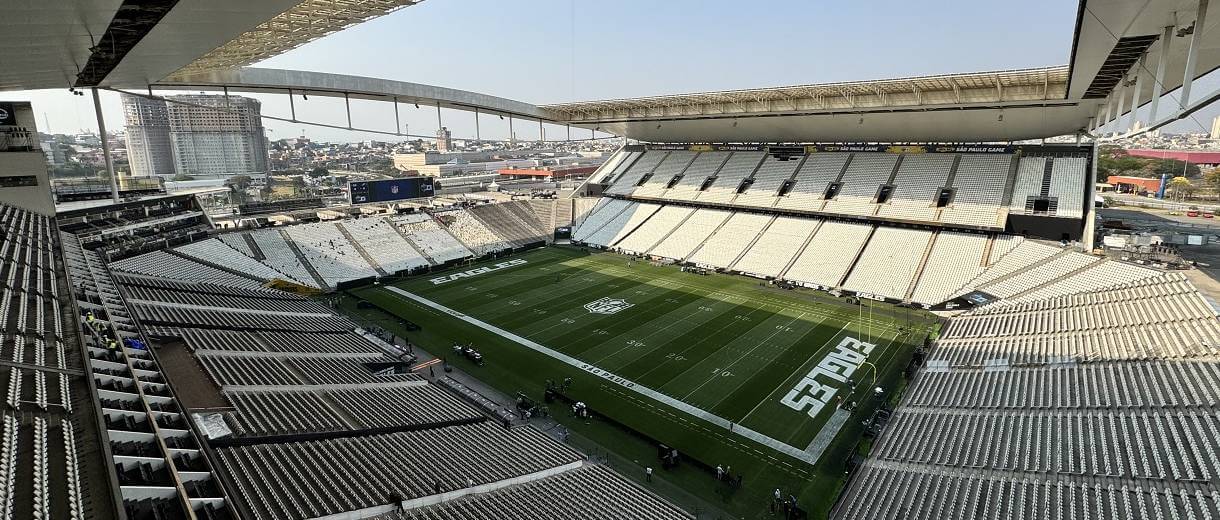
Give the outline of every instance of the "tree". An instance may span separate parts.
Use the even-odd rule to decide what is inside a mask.
[[[1152,165],[1151,172],[1157,177],[1166,174],[1172,176],[1182,176],[1188,178],[1197,178],[1200,174],[1200,169],[1198,165],[1177,160],[1169,159],[1162,160],[1156,159]]]
[[[250,186],[251,180],[248,175],[236,175],[229,178],[225,181],[225,185],[229,187],[233,200],[239,203],[243,203],[247,201],[247,190]]]
[[[1220,168],[1214,168],[1204,173],[1203,176],[1204,183],[1214,191],[1217,197],[1217,200],[1220,200]]]
[[[317,178],[329,176],[330,174],[329,170],[325,167],[318,166],[312,169],[308,174],[311,178]]]
[[[1174,199],[1180,202],[1189,196],[1195,189],[1194,185],[1184,176],[1179,176],[1172,179],[1169,184],[1169,188],[1173,194]]]

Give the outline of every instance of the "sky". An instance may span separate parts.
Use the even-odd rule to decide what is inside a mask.
[[[879,0],[847,2],[825,0],[771,1],[759,4],[713,0],[587,2],[575,0],[534,0],[526,3],[497,0],[429,0],[305,45],[256,66],[368,76],[469,90],[534,103],[545,103],[730,89],[1051,66],[1068,63],[1078,2],[1059,0],[1023,0],[1017,9],[1008,3],[949,0],[914,7],[909,1]],[[33,100],[41,130],[62,133],[96,129],[91,98],[58,90],[4,93],[4,98]],[[396,140],[385,136],[265,120],[272,140],[303,135],[321,141]],[[346,121],[342,99],[314,99],[296,101],[298,118],[343,125]],[[354,102],[353,126],[393,131],[393,113],[384,102]],[[411,134],[433,135],[437,128],[435,108],[401,105],[401,116]],[[441,116],[456,138],[474,137],[473,115],[446,109]],[[103,92],[103,109],[109,129],[123,126],[117,94]],[[289,116],[286,96],[259,95],[265,115]],[[507,138],[507,123],[484,115],[479,124],[484,138]],[[520,139],[537,138],[537,123],[519,122],[514,128]],[[561,127],[547,128],[548,138],[564,132]]]

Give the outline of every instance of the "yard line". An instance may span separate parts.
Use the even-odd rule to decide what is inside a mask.
[[[656,328],[639,339],[645,339],[650,338],[678,324],[693,323],[699,321],[683,317],[673,318],[669,324],[657,329]],[[589,362],[593,363],[599,363],[631,347],[627,345],[611,353]],[[640,327],[634,327],[602,342],[592,347],[594,348],[619,338],[629,333],[636,331]],[[672,309],[654,319],[658,319],[673,313],[681,308]],[[703,298],[701,298],[692,302],[682,306],[683,307],[700,304]],[[705,320],[698,323],[704,323],[711,320]],[[725,302],[722,299],[717,301]],[[655,351],[655,348],[650,352]]]
[[[700,345],[709,339],[717,336],[713,334],[689,345],[681,351],[675,353],[675,356],[680,356],[685,354],[697,346]],[[669,361],[664,361],[645,372],[636,376],[635,379],[641,380],[648,375],[665,365]],[[735,324],[732,319],[725,319],[723,324],[714,332],[719,332]],[[749,316],[764,310],[760,308],[754,308],[745,315]],[[686,371],[676,373],[672,379],[675,378]],[[702,361],[692,363],[692,367]]]
[[[836,339],[852,322],[848,321],[838,332],[828,338],[824,345],[815,351],[814,355],[810,356],[810,360],[814,359]],[[767,402],[774,393],[781,387],[777,385],[776,389],[771,392],[750,411],[744,416],[740,418],[737,422],[742,423],[759,408],[762,404]],[[793,373],[797,373],[805,367],[808,363],[808,361],[799,366]],[[792,377],[792,373],[783,380],[786,381]]]
[[[727,393],[720,399],[708,407],[710,409],[714,409],[727,399],[743,385],[748,382],[748,378],[742,378],[733,390]],[[816,327],[825,321],[824,319],[819,319],[810,329],[806,334],[816,329]],[[795,341],[784,348],[785,352],[796,345]],[[769,398],[771,394],[773,394],[776,390],[772,390],[767,396]],[[786,376],[783,381],[786,381],[790,376]],[[766,367],[764,366],[757,369],[760,370]],[[766,364],[769,365],[773,363],[769,362]],[[800,341],[799,336],[796,341]],[[800,365],[804,366],[805,362]],[[801,335],[803,338],[804,334]],[[779,388],[777,385],[777,389]]]
[[[777,329],[772,334],[762,341],[757,344],[747,352],[726,366],[725,366],[723,370],[730,368],[756,350],[772,338],[780,333],[783,329]],[[708,383],[720,377],[718,374],[713,376],[695,388],[682,398],[684,400],[688,399],[693,394],[699,390]],[[791,319],[785,326],[786,327],[803,317],[806,313],[803,312],[799,315]]]
[[[633,382],[578,359],[469,316],[397,287],[389,286],[387,290],[399,296],[488,331],[536,352],[553,358],[577,369],[604,379],[606,384],[613,385],[639,394],[720,428],[749,439],[799,460],[815,465],[818,461],[803,450],[746,427],[734,423],[724,418],[663,393]]]

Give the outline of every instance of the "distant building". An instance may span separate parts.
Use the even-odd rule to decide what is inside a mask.
[[[151,176],[173,176],[175,172],[173,153],[170,140],[170,132],[167,103],[163,100],[149,99],[144,97],[122,94],[121,98],[124,116],[129,162],[132,176],[140,177]]]
[[[1216,116],[1212,121],[1211,130],[1209,134],[1209,138],[1215,140],[1220,139],[1220,116]]]
[[[153,175],[170,176],[178,173],[199,176],[225,177],[240,174],[262,174],[267,172],[268,153],[261,117],[261,103],[254,99],[237,96],[185,95],[156,100],[124,94],[123,101],[127,127],[127,146],[133,176]]]
[[[453,149],[452,134],[446,127],[442,127],[437,130],[436,137],[436,146],[438,151],[444,153]]]

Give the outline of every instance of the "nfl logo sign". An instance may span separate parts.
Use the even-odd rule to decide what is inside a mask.
[[[605,297],[583,305],[583,307],[591,313],[611,315],[622,311],[634,305],[622,299]]]

